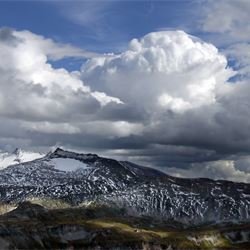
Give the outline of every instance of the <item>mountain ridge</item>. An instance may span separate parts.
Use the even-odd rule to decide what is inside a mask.
[[[0,201],[10,203],[21,202],[31,198],[45,198],[60,199],[73,205],[77,205],[83,202],[96,200],[105,203],[114,203],[119,207],[123,207],[129,210],[133,214],[147,215],[175,220],[184,222],[188,224],[197,224],[220,221],[220,222],[249,220],[250,188],[250,184],[242,183],[235,183],[230,181],[212,180],[204,178],[189,179],[173,177],[157,170],[141,166],[125,161],[118,161],[113,159],[101,157],[95,154],[82,154],[57,148],[56,150],[39,159],[24,163],[17,164],[0,170]]]

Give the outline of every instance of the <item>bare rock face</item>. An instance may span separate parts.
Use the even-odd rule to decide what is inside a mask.
[[[39,159],[7,167],[7,168],[0,170],[0,202],[17,203],[33,198],[40,198],[59,199],[73,205],[77,205],[83,202],[93,201],[97,200],[108,204],[112,203],[119,207],[125,207],[131,214],[138,215],[148,215],[161,218],[184,222],[188,225],[193,224],[201,224],[214,222],[249,221],[250,207],[250,184],[240,183],[235,183],[227,181],[215,181],[208,179],[182,179],[169,176],[159,171],[141,166],[128,162],[122,162],[110,159],[100,157],[95,154],[81,154],[62,150],[58,148],[44,157]]]

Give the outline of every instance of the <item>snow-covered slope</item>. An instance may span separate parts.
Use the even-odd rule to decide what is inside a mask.
[[[115,204],[126,208],[133,213],[158,216],[170,219],[185,221],[188,223],[203,223],[219,221],[241,221],[250,219],[250,184],[240,183],[235,183],[227,181],[215,181],[207,179],[183,179],[169,176],[159,171],[152,169],[139,166],[129,162],[121,162],[111,159],[103,158],[93,154],[81,154],[58,149],[42,158],[28,162],[10,166],[4,169],[0,170],[0,201],[7,202],[18,202],[33,197],[61,199],[74,205],[82,202],[96,200]]]
[[[17,164],[34,160],[40,158],[44,156],[44,154],[34,152],[24,151],[20,149],[16,149],[15,151],[11,153],[7,152],[0,152],[0,169],[6,168],[8,166]]]

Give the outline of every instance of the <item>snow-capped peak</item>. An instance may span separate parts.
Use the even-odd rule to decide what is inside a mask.
[[[19,148],[17,148],[12,152],[0,152],[0,169],[3,169],[11,165],[15,165],[16,164],[31,161],[40,158],[44,156],[44,154],[35,152],[27,151],[25,151]]]

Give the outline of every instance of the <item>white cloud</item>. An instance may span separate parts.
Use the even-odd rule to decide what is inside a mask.
[[[123,103],[119,98],[108,96],[103,92],[99,92],[95,91],[96,92],[92,92],[91,95],[94,97],[100,102],[101,106],[104,106],[111,102],[113,102],[119,104],[123,104]]]
[[[169,95],[165,93],[165,94],[160,95],[158,99],[159,105],[160,105],[164,108],[166,108],[178,113],[179,112],[183,112],[191,107],[190,103],[186,102],[181,98],[174,98]]]
[[[58,60],[67,57],[89,58],[101,56],[100,54],[94,52],[86,51],[82,49],[66,44],[55,43],[52,39],[45,38],[42,36],[32,33],[29,31],[25,30],[21,32],[19,31],[14,31],[13,29],[13,35],[18,39],[23,42],[24,49],[27,48],[27,41],[29,41],[29,46],[32,42],[32,44],[34,48],[37,52],[39,51],[47,56],[49,60]]]
[[[120,54],[107,57],[90,59],[82,68],[82,77],[84,81],[94,88],[104,92],[109,95],[118,97],[126,103],[134,103],[150,109],[157,109],[158,104],[163,108],[178,112],[211,104],[215,102],[217,88],[225,84],[226,80],[234,73],[227,66],[227,60],[213,45],[203,42],[190,36],[182,31],[162,31],[148,34],[139,40],[134,38],[130,43],[128,50]]]
[[[249,40],[250,36],[250,25],[249,21],[250,3],[248,0],[241,0],[233,1],[221,0],[219,1],[207,1],[207,5],[204,6],[205,10],[203,14],[204,18],[202,21],[202,27],[203,31],[207,32],[211,32],[222,33],[226,34],[232,39],[236,41],[240,41]]]
[[[192,164],[191,168],[185,169],[169,168],[162,170],[168,173],[177,177],[192,178],[209,178],[219,180],[228,180],[238,182],[246,182],[246,183],[250,182],[250,169],[245,169],[243,165],[247,163],[249,167],[250,160],[249,157],[244,157],[237,160],[221,160],[203,163],[198,163]]]
[[[50,40],[26,31],[21,31],[1,30],[0,32],[5,34],[5,39],[0,40],[0,57],[5,59],[0,62],[1,79],[0,80],[0,88],[1,92],[0,97],[0,111],[2,115],[14,115],[34,117],[43,119],[46,117],[50,118],[57,117],[57,119],[64,115],[70,114],[75,107],[75,113],[80,112],[79,108],[85,106],[90,102],[104,106],[111,102],[122,103],[117,98],[109,97],[104,93],[92,92],[89,86],[86,86],[80,78],[78,72],[69,72],[65,69],[55,69],[48,62],[50,57],[56,59],[68,56],[74,56],[79,53],[81,57],[81,51],[71,46],[58,44]]]

